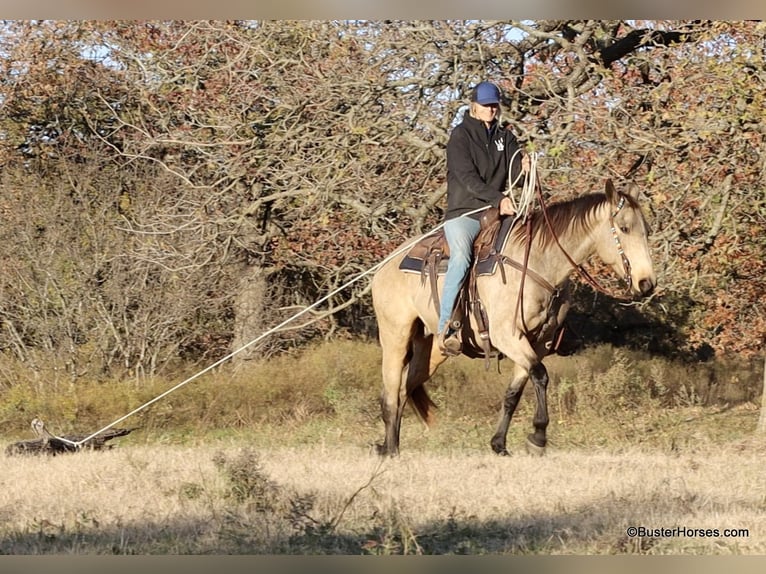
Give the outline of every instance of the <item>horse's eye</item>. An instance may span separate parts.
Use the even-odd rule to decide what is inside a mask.
[[[627,234],[629,232],[629,228],[626,226],[621,226],[620,229],[622,233]]]

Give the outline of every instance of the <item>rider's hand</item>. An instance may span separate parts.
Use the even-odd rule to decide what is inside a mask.
[[[501,201],[499,205],[499,210],[501,215],[511,215],[511,216],[515,215],[515,211],[514,211],[512,202],[509,197],[504,197]]]
[[[528,155],[523,155],[521,159],[521,166],[522,172],[527,173],[529,173],[530,169],[530,160]]]

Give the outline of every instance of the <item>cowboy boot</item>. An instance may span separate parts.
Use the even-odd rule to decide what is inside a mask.
[[[440,352],[445,356],[457,356],[461,354],[462,350],[462,344],[458,336],[458,332],[454,331],[449,325],[438,335],[438,344]]]

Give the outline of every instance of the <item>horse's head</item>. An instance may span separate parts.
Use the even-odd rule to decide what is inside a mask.
[[[603,227],[602,235],[597,248],[599,257],[614,269],[615,273],[626,281],[633,293],[645,296],[652,294],[656,284],[656,276],[653,266],[648,243],[648,225],[637,201],[638,189],[632,186],[627,194],[617,191],[611,180],[607,180],[605,191],[610,210],[609,224]]]

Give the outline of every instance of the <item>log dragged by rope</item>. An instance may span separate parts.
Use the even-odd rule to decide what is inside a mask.
[[[89,435],[71,435],[57,436],[50,433],[41,419],[35,418],[30,425],[37,438],[33,440],[20,441],[9,445],[6,449],[6,454],[10,456],[22,454],[46,454],[53,455],[78,451],[83,449],[98,450],[111,449],[114,445],[106,443],[112,439],[127,435],[136,428],[108,429],[80,444],[79,443]]]

